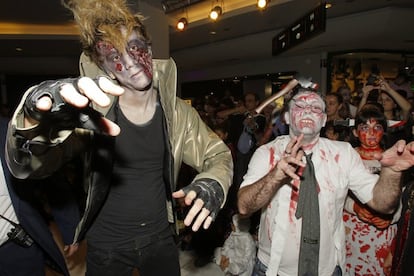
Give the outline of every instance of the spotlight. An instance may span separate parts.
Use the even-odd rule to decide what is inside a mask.
[[[176,27],[179,31],[183,31],[186,27],[188,23],[187,19],[184,17],[180,19],[177,23]]]
[[[209,15],[210,19],[214,20],[214,21],[218,19],[218,18],[222,13],[222,8],[219,6],[215,6],[211,11]]]
[[[269,0],[258,0],[257,3],[257,7],[260,9],[264,9],[269,5],[267,4],[271,1]]]

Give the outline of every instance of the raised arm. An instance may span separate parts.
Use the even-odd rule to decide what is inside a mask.
[[[242,114],[246,112],[247,110],[244,105],[243,103],[239,103],[236,107],[227,109],[217,112],[217,116],[219,117],[226,118],[231,115],[236,114]]]
[[[364,85],[362,89],[362,97],[360,101],[357,110],[357,114],[360,111],[367,102],[369,95],[372,90],[376,89],[376,87],[372,85]]]
[[[269,172],[252,184],[241,188],[238,193],[238,207],[240,214],[248,216],[268,204],[276,193],[285,183],[289,183],[289,177],[293,180],[299,180],[299,177],[296,173],[298,167],[306,165],[301,161],[304,154],[300,147],[303,136],[298,138],[294,137],[288,144],[285,150],[285,154],[283,156]]]
[[[280,179],[276,181],[276,177],[279,173],[277,172],[281,170],[276,166],[266,175],[254,183],[248,186],[243,187],[239,190],[238,195],[238,208],[241,215],[249,216],[269,203],[272,198],[284,183]],[[281,163],[282,161],[278,162]]]
[[[390,86],[385,80],[381,79],[379,81],[379,85],[380,89],[386,92],[396,103],[400,108],[401,109],[402,119],[406,121],[409,119],[411,109],[411,105],[409,101],[408,101],[401,95],[396,91],[390,87]]]
[[[111,103],[105,93],[120,94],[124,92],[122,88],[104,80],[97,83],[87,77],[78,79],[66,79],[46,81],[29,89],[24,95],[11,120],[8,131],[6,149],[6,159],[11,172],[16,178],[38,178],[45,177],[51,174],[66,160],[65,156],[69,158],[70,152],[76,152],[82,148],[82,141],[73,137],[86,136],[92,131],[86,129],[99,128],[110,135],[117,135],[120,130],[116,124],[104,118],[96,111],[88,106],[89,101],[101,106]]]
[[[402,190],[401,183],[401,177],[403,172],[414,165],[414,141],[407,144],[404,140],[400,140],[393,146],[384,152],[382,155],[376,156],[380,161],[382,166],[381,173],[377,183],[376,184],[373,191],[373,199],[368,202],[368,205],[376,211],[387,214],[393,213],[398,205]]]

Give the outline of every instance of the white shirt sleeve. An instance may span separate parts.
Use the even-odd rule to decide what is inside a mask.
[[[350,150],[349,151],[349,169],[348,167],[349,175],[349,188],[354,194],[361,202],[361,203],[365,204],[373,198],[373,189],[378,180],[379,175],[373,174],[368,171],[362,161],[358,153],[349,145]]]

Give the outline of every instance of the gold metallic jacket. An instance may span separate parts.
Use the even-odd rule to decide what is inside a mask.
[[[85,172],[84,184],[87,189],[87,199],[84,215],[77,228],[73,243],[83,239],[95,216],[102,205],[109,189],[112,166],[112,156],[111,145],[115,138],[101,135],[94,135],[91,131],[83,129],[68,130],[52,133],[46,128],[39,125],[24,129],[24,117],[23,104],[32,87],[25,94],[14,114],[8,129],[6,151],[7,162],[13,175],[21,179],[46,177],[62,167],[64,163],[69,161],[75,156],[82,154],[85,165]],[[168,217],[171,224],[175,223],[174,204],[171,193],[176,190],[176,182],[182,162],[194,168],[199,172],[194,179],[207,178],[216,180],[222,187],[226,196],[232,181],[233,171],[233,165],[230,150],[215,133],[205,125],[195,109],[182,100],[176,97],[176,67],[174,60],[153,60],[154,86],[158,91],[165,117],[163,130],[166,137],[167,156],[164,161],[164,177],[167,187],[167,199]],[[81,74],[92,78],[103,73],[82,54],[80,62],[80,68]],[[97,109],[105,115],[109,109]],[[89,162],[93,158],[93,163]]]

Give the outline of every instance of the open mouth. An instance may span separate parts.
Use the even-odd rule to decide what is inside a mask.
[[[302,119],[301,121],[300,119],[299,126],[301,128],[313,128],[315,124],[313,120],[309,119]]]

